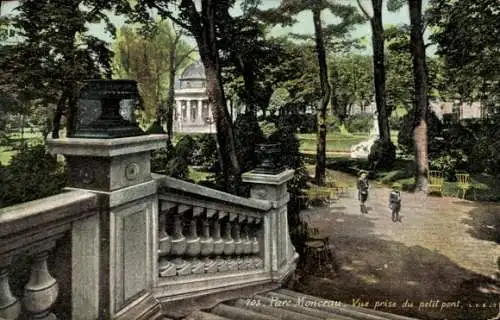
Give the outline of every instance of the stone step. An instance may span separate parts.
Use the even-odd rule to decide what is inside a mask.
[[[204,312],[202,311],[196,311],[191,314],[187,317],[183,319],[186,320],[231,320],[231,318],[224,317],[216,314]]]
[[[280,318],[275,317],[259,313],[258,312],[225,304],[220,304],[211,310],[211,313],[234,320],[279,320]]]
[[[288,320],[322,320],[321,317],[312,316],[300,313],[295,311],[278,308],[267,305],[263,303],[259,303],[257,299],[254,298],[256,303],[248,303],[253,299],[239,299],[235,301],[229,302],[232,306],[237,307],[241,309],[248,309],[260,313],[272,316],[279,319]]]
[[[417,320],[417,319],[367,308],[356,307],[348,304],[341,304],[334,301],[325,299],[289,290],[285,289],[278,289],[278,290],[267,292],[270,296],[274,295],[282,298],[283,299],[292,298],[295,302],[299,299],[305,299],[309,301],[316,302],[313,309],[318,309],[324,311],[347,316],[355,319],[364,320]]]
[[[325,319],[348,320],[355,320],[355,318],[334,314],[330,312],[325,311],[317,309],[308,308],[297,304],[297,301],[288,297],[281,295],[273,294],[272,292],[265,295],[258,295],[254,297],[262,303],[270,306],[276,309],[278,313],[282,310],[289,310],[305,315]]]

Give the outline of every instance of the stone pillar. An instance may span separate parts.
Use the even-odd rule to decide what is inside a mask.
[[[181,102],[180,100],[176,100],[176,105],[175,105],[177,113],[177,120],[175,122],[175,128],[176,126],[179,130],[180,129],[182,121],[182,115]]]
[[[294,176],[294,170],[286,170],[276,174],[265,174],[249,172],[242,175],[242,181],[251,184],[251,198],[262,200],[268,200],[272,202],[273,208],[264,218],[264,223],[265,235],[264,244],[268,249],[268,256],[264,258],[266,270],[270,270],[273,281],[280,282],[295,270],[298,256],[291,242],[288,229],[287,206],[290,197],[287,191],[287,182]]]
[[[151,175],[150,167],[151,151],[164,147],[167,135],[146,135],[112,139],[93,139],[71,138],[47,140],[51,152],[65,155],[67,161],[69,174],[69,189],[77,189],[95,193],[99,196],[100,206],[99,216],[94,219],[89,219],[75,225],[72,231],[73,296],[72,301],[72,319],[136,319],[138,315],[145,315],[149,319],[157,319],[161,312],[159,303],[152,295],[153,284],[158,273],[157,268],[158,209],[157,186]]]
[[[201,125],[205,124],[204,123],[203,114],[202,115],[203,107],[203,101],[202,99],[198,99],[197,102],[197,107],[198,117],[197,122]]]
[[[192,100],[186,100],[187,119],[188,124],[192,125],[191,124],[193,123],[192,112],[191,110],[192,106],[192,101],[194,100],[190,99]]]

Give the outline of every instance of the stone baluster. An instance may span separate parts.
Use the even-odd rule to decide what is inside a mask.
[[[8,268],[11,262],[10,257],[2,257],[0,260],[0,318],[11,320],[18,318],[21,312],[21,305],[19,300],[12,294],[11,289],[9,283],[9,277]]]
[[[182,259],[186,251],[187,247],[187,241],[182,231],[182,220],[181,218],[191,207],[184,205],[178,205],[177,211],[174,215],[174,229],[172,234],[171,247],[171,254],[177,257],[172,261],[176,267],[176,275],[186,275],[191,273],[191,269],[189,265],[186,261]]]
[[[261,227],[261,220],[260,218],[256,218],[250,229],[251,232],[252,246],[253,262],[254,268],[262,268],[263,266],[263,261],[259,255],[260,253],[260,243],[258,238],[259,234],[259,230]]]
[[[213,242],[214,246],[213,255],[215,256],[215,260],[217,267],[217,271],[220,272],[227,271],[227,265],[225,260],[221,258],[222,254],[224,253],[225,245],[225,240],[221,236],[221,223],[224,218],[227,214],[223,211],[219,211],[216,217],[214,217],[213,226]]]
[[[186,256],[190,257],[190,261],[192,269],[192,273],[198,274],[200,273],[204,273],[204,264],[198,258],[201,252],[201,247],[200,238],[197,231],[198,225],[198,220],[201,214],[204,210],[204,208],[198,207],[193,207],[191,216],[189,222],[189,233],[187,237],[187,241]]]
[[[161,201],[161,209],[159,215],[159,244],[158,248],[159,262],[159,272],[161,277],[176,276],[176,266],[172,263],[168,261],[168,256],[171,250],[171,243],[172,239],[168,234],[166,229],[167,221],[167,216],[176,206],[176,204],[171,202],[165,201]]]
[[[250,238],[249,230],[250,226],[253,222],[254,218],[252,217],[247,217],[243,225],[242,226],[242,233],[241,233],[243,244],[243,251],[245,264],[244,269],[251,269],[253,265],[252,264],[251,256],[252,252],[252,241]]]
[[[48,270],[47,259],[50,253],[46,250],[42,251],[34,254],[32,258],[30,278],[24,289],[24,295],[22,302],[24,307],[32,319],[55,320],[58,318],[50,311],[56,301],[58,294],[58,284],[55,278],[52,277]]]
[[[224,243],[224,252],[225,258],[227,265],[229,271],[233,271],[237,269],[237,264],[232,260],[232,256],[235,251],[235,243],[232,237],[232,223],[236,218],[236,214],[229,213],[225,220],[223,232],[224,236],[223,235]]]
[[[242,258],[243,250],[244,252],[243,242],[241,238],[241,225],[243,221],[246,217],[239,214],[233,223],[232,228],[232,236],[234,240],[235,246],[235,251],[234,253],[238,267],[239,271],[240,270],[244,268],[244,262]]]
[[[207,209],[205,214],[202,220],[202,234],[200,242],[201,246],[201,255],[203,258],[203,262],[205,266],[205,272],[210,273],[217,272],[217,265],[215,261],[209,258],[214,254],[214,239],[212,235],[211,237],[210,230],[210,223],[214,216],[217,210],[211,209]],[[220,227],[219,229],[218,235],[220,240]]]

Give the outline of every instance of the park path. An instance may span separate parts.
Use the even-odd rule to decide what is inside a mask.
[[[446,310],[435,308],[420,308],[401,310],[395,312],[428,319],[467,319],[471,317],[484,320],[487,315],[496,314],[500,305],[500,292],[491,276],[497,272],[496,260],[500,255],[500,248],[498,235],[500,204],[471,202],[452,198],[426,197],[407,193],[402,194],[401,222],[392,222],[387,202],[390,189],[381,187],[371,189],[367,205],[370,213],[361,215],[355,190],[351,190],[337,201],[328,207],[311,208],[303,211],[302,215],[324,235],[328,235],[338,266],[337,273],[322,279],[303,279],[301,284],[304,291],[315,291],[329,298],[342,298],[348,302],[353,299],[365,299],[371,301],[383,299],[390,301],[413,301],[417,304],[430,300],[451,301],[472,302],[489,303],[481,308],[470,306]]]

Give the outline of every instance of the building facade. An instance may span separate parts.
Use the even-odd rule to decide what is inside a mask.
[[[212,113],[212,108],[208,101],[206,89],[206,82],[205,69],[200,59],[185,69],[182,75],[176,80],[175,91],[174,132],[189,133],[215,133],[216,129]],[[232,120],[235,121],[239,111],[234,108],[230,99],[227,99],[228,106]]]
[[[11,24],[7,23],[7,24],[0,25],[0,45],[13,45],[20,42],[22,38],[19,33]],[[16,8],[20,5],[20,1],[15,0],[11,0],[5,1],[0,1],[0,18],[9,18],[16,14]]]

